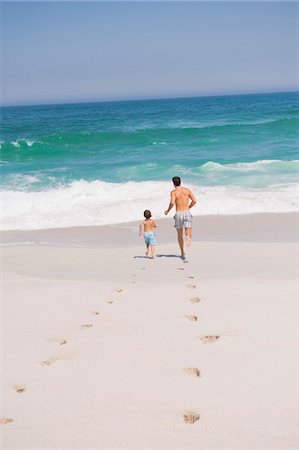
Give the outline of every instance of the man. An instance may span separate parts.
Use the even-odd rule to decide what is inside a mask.
[[[181,185],[181,178],[176,176],[172,178],[175,189],[171,191],[170,196],[170,202],[168,208],[164,213],[166,216],[175,204],[176,208],[176,212],[174,217],[175,221],[175,228],[177,229],[178,239],[182,259],[185,259],[184,247],[183,232],[185,228],[186,242],[188,248],[191,244],[192,216],[190,210],[196,203],[196,199],[191,190],[182,186]],[[189,204],[190,199],[191,203]]]

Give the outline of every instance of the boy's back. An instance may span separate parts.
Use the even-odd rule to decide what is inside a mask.
[[[147,219],[142,222],[144,228],[144,232],[149,232],[153,231],[156,226],[155,222],[151,219]]]

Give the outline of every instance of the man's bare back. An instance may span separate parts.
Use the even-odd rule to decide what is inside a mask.
[[[176,187],[172,192],[171,190],[171,199],[174,203],[176,207],[176,211],[181,211],[188,210],[189,208],[189,201],[194,202],[196,201],[194,196],[191,190],[182,186],[178,186],[180,187]]]

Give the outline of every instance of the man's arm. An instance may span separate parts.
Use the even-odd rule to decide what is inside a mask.
[[[193,191],[189,191],[189,199],[191,199],[191,202],[189,206],[189,209],[193,207],[197,202],[197,201],[193,193],[191,192]]]
[[[167,210],[164,211],[164,214],[167,215],[174,205],[175,203],[175,193],[173,192],[171,192],[170,195],[171,196],[169,205]]]

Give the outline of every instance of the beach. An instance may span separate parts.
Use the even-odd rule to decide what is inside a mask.
[[[298,356],[299,304],[299,175],[298,5],[293,2],[118,2],[5,2],[1,8],[2,70],[0,109],[0,374],[0,450],[299,450],[299,361]]]
[[[298,397],[297,356],[295,350],[298,337],[298,282],[296,278],[296,257],[298,253],[298,214],[254,214],[239,216],[195,216],[192,247],[187,250],[187,262],[180,260],[172,219],[158,220],[156,259],[145,259],[143,241],[138,239],[137,222],[109,226],[1,232],[2,273],[3,398],[1,416],[3,449],[62,449],[66,448],[131,449],[293,449],[298,448]]]

